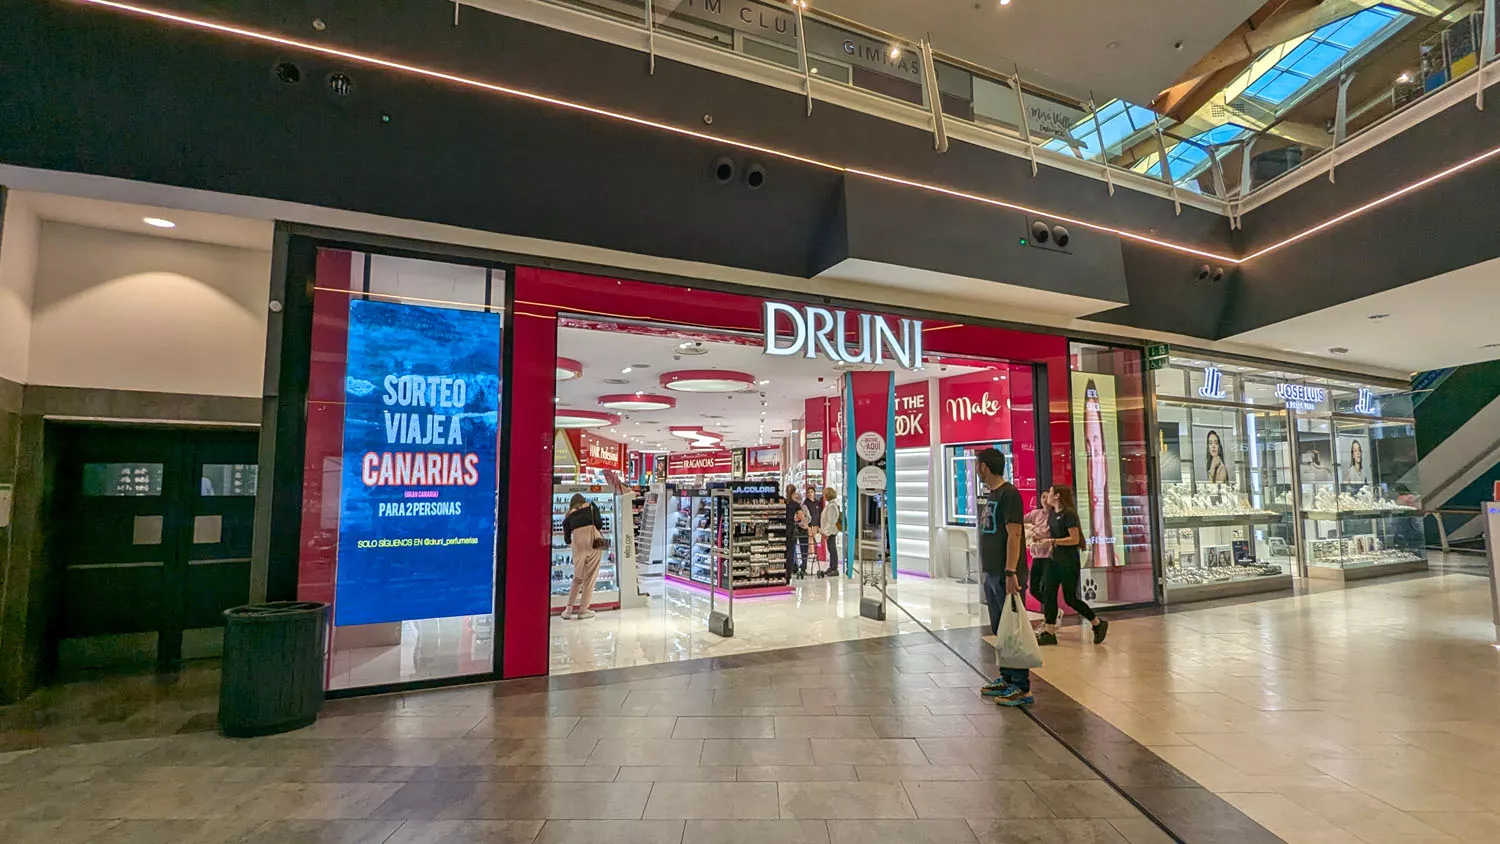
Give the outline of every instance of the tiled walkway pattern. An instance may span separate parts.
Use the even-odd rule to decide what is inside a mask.
[[[1065,631],[1062,646],[1048,650],[1042,677],[1291,844],[1491,844],[1500,841],[1500,651],[1495,650],[1488,580],[1464,573],[1366,584],[1349,589],[1115,622],[1106,648],[1080,644],[1077,630]]]
[[[196,842],[440,842],[742,844],[1011,844],[1162,844],[1169,839],[1024,714],[991,706],[972,691],[978,675],[945,648],[923,635],[813,648],[742,667],[711,667],[674,675],[661,666],[557,681],[494,685],[332,703],[316,726],[284,736],[238,741],[203,733],[45,748],[0,755],[0,842],[25,842]]]

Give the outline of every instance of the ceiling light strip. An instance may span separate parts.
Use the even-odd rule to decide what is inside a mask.
[[[111,0],[77,0],[85,4],[242,38],[344,59],[356,63],[393,70],[585,113],[712,143],[717,143],[811,166],[972,201],[980,204],[1053,219],[1167,250],[1237,265],[1262,257],[1480,163],[1500,153],[1500,147],[1481,154],[1320,223],[1242,258],[1233,257],[995,198],[859,168],[845,166],[797,154],[567,100],[552,97],[442,71],[188,16]]]
[[[1387,204],[1401,197],[1481,163],[1500,154],[1500,146],[1487,151],[1349,210],[1257,251],[1241,259],[1240,263],[1248,262],[1293,244],[1354,217]]]
[[[1166,249],[1232,263],[1239,260],[1186,246],[1021,205],[916,181],[836,164],[789,152],[553,97],[419,66],[179,14],[108,0],[79,0],[84,3],[251,40],[317,53],[371,66],[394,70],[625,122],[699,140],[721,144],[825,169],[869,178],[974,201],[993,206],[1051,218]]]

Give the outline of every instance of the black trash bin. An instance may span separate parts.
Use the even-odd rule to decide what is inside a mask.
[[[264,735],[300,728],[315,722],[324,700],[324,660],[328,607],[327,603],[283,601],[237,607],[225,611],[227,625],[224,636],[219,713],[219,723],[225,735],[240,737]]]

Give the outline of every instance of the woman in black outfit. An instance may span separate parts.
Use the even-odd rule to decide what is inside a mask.
[[[1081,547],[1083,542],[1073,489],[1066,485],[1054,485],[1044,501],[1050,509],[1049,529],[1054,545],[1051,561],[1045,576],[1041,596],[1045,622],[1037,642],[1042,645],[1057,645],[1058,590],[1062,589],[1063,601],[1092,624],[1094,644],[1102,643],[1107,635],[1108,622],[1098,616],[1079,595],[1081,572]]]
[[[801,500],[799,491],[796,485],[790,484],[786,487],[786,567],[789,579],[794,576],[805,577],[808,557],[808,514]],[[800,563],[797,556],[799,548],[801,553]]]

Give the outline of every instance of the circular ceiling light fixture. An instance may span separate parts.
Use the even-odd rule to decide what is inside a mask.
[[[583,373],[583,366],[581,362],[570,358],[558,357],[556,360],[556,380],[561,381],[578,379]]]
[[[679,437],[690,441],[689,447],[697,449],[712,449],[722,445],[723,439],[721,434],[705,430],[702,426],[670,426],[669,433],[673,436]]]
[[[598,397],[598,402],[601,406],[612,410],[625,411],[653,411],[670,409],[676,406],[676,399],[671,397],[640,392],[635,393],[603,395]]]
[[[594,428],[605,427],[619,424],[621,417],[617,414],[595,411],[559,408],[555,410],[554,425],[558,428]]]
[[[679,370],[662,374],[659,381],[663,388],[679,392],[706,393],[726,393],[743,391],[755,386],[756,378],[749,373],[725,370]]]

